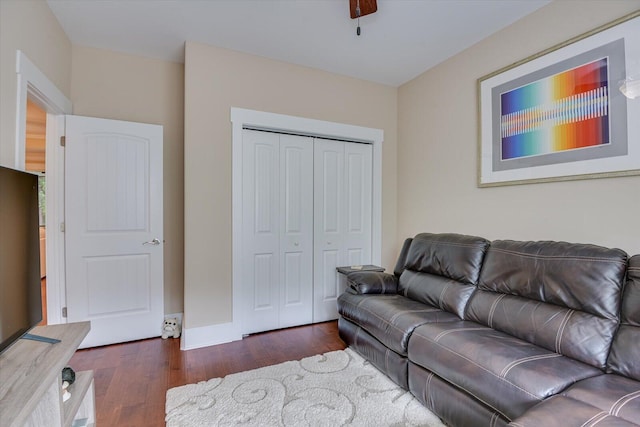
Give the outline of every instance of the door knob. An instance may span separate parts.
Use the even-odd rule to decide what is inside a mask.
[[[156,246],[160,244],[160,240],[156,238],[153,239],[153,240],[142,243],[142,245],[156,245]]]

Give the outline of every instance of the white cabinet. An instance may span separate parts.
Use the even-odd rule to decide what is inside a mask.
[[[372,168],[372,145],[250,130],[244,129],[243,134],[242,188],[242,298],[242,330],[244,334],[333,319],[337,318],[336,299],[341,291],[335,266],[349,264],[365,264],[371,262]]]

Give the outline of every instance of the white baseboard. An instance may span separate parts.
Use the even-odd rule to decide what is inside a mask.
[[[181,339],[181,350],[189,350],[236,341],[241,340],[242,336],[237,326],[231,323],[212,325],[187,329],[183,328]]]

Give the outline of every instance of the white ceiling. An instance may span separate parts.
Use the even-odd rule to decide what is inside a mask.
[[[350,19],[348,0],[47,0],[48,4],[73,44],[102,48],[177,62],[184,62],[184,41],[195,41],[394,86],[405,83],[430,68],[550,2],[550,0],[378,0],[378,12],[361,18],[362,36],[356,36],[356,21]]]

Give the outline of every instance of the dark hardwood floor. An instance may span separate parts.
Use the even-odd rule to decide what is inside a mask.
[[[158,338],[89,349],[79,350],[70,361],[70,365],[75,371],[94,370],[97,427],[124,426],[164,426],[165,402],[166,391],[170,388],[248,370],[345,348],[344,344],[338,336],[337,321],[312,325],[304,326],[257,334],[236,342],[187,351],[180,351],[178,339],[163,340]]]

